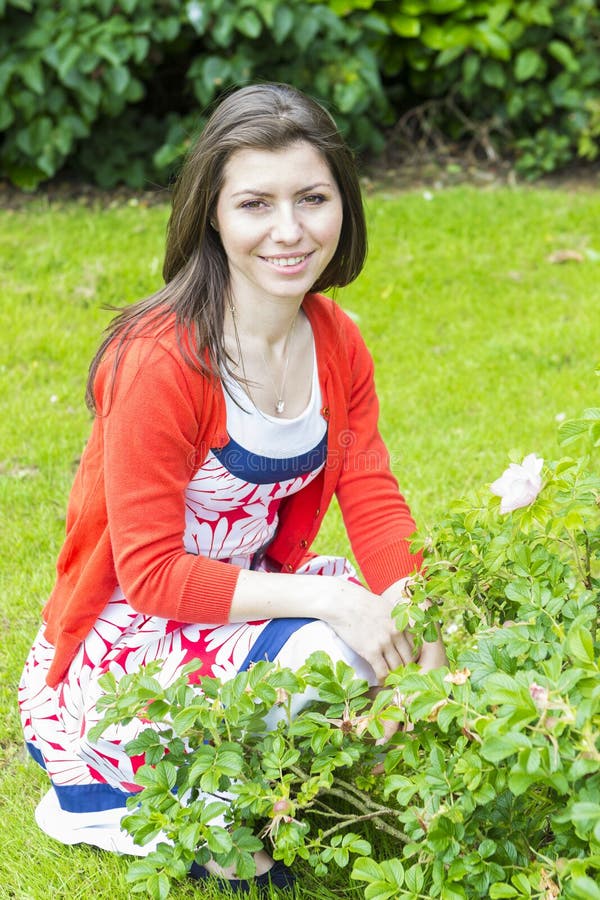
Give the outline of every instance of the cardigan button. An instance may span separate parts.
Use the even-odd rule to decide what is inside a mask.
[[[321,411],[322,416],[327,420],[328,420],[330,415],[330,411],[328,406],[324,406]]]
[[[292,572],[293,570],[293,565],[288,563],[288,564],[285,565],[285,568],[288,572]]]
[[[304,549],[305,548],[309,545],[308,544],[307,540],[304,539],[300,541],[300,547]]]
[[[320,508],[318,507],[315,512],[315,518],[318,518],[320,514]]]

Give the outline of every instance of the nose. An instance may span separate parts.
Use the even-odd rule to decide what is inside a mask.
[[[296,209],[292,206],[287,206],[276,209],[274,220],[272,224],[271,237],[275,242],[293,245],[299,242],[302,236],[302,226]]]

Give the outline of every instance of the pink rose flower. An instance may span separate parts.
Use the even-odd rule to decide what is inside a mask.
[[[530,695],[536,707],[540,710],[545,710],[548,706],[548,701],[549,697],[547,688],[540,685],[535,682],[532,682],[529,688]]]
[[[532,453],[525,457],[520,465],[513,463],[504,471],[500,478],[493,482],[490,487],[492,492],[501,498],[500,512],[504,514],[529,505],[537,498],[542,486],[541,471],[543,464],[543,460]]]

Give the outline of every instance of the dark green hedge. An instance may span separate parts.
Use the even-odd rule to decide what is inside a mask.
[[[203,111],[227,86],[263,79],[289,81],[321,99],[332,109],[350,141],[358,150],[375,151],[382,148],[385,130],[409,109],[428,109],[429,122],[453,140],[481,127],[499,153],[514,152],[521,170],[533,174],[555,168],[577,156],[595,158],[600,134],[600,12],[594,0],[319,0],[9,0],[0,0],[0,176],[22,187],[33,187],[66,168],[108,187],[122,181],[136,187],[165,180],[201,122]]]

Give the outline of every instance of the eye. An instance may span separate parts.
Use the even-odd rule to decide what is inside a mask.
[[[241,205],[241,209],[256,210],[263,208],[266,205],[264,201],[259,199],[254,199],[256,200],[252,200],[244,201]]]
[[[310,194],[302,197],[302,202],[303,202],[309,205],[313,205],[318,206],[325,202],[327,198],[322,194]]]

